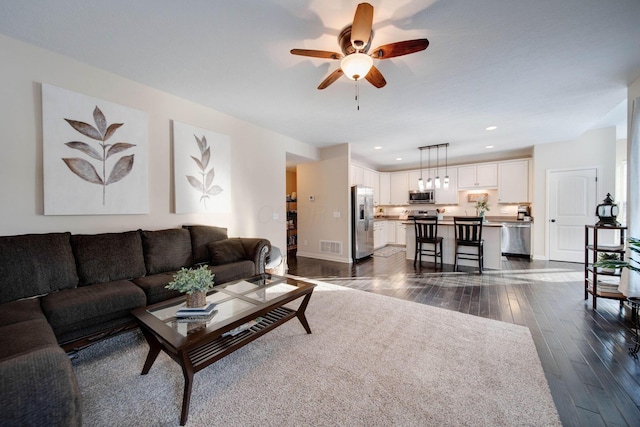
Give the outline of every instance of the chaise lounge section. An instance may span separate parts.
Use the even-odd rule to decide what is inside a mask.
[[[181,228],[152,231],[135,230],[118,233],[87,234],[53,233],[0,237],[0,401],[4,402],[0,414],[0,425],[56,425],[73,426],[82,424],[80,392],[66,352],[78,350],[97,341],[137,327],[129,312],[133,309],[178,296],[177,292],[165,288],[179,268],[206,263],[214,274],[216,284],[264,273],[265,260],[271,248],[269,240],[257,238],[228,238],[226,228],[190,224]]]

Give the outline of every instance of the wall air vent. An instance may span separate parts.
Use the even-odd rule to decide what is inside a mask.
[[[322,253],[335,254],[340,255],[343,253],[342,248],[342,242],[338,241],[334,241],[320,240],[320,252]]]

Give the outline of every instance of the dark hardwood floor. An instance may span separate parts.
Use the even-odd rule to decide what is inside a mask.
[[[432,263],[423,261],[423,266],[414,269],[412,262],[405,259],[405,252],[387,257],[375,256],[353,265],[293,256],[288,256],[288,273],[321,280],[362,290],[525,326],[530,329],[562,423],[566,426],[640,426],[640,362],[629,354],[633,333],[630,308],[626,305],[621,310],[618,301],[598,299],[598,308],[594,311],[591,307],[591,295],[588,301],[584,301],[583,268],[581,264],[555,262],[529,261],[516,258],[503,259],[503,271],[489,270],[482,275],[470,271],[459,273],[452,272],[452,266],[444,265],[444,271],[434,271]]]

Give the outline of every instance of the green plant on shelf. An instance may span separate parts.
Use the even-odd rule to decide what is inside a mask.
[[[627,268],[632,271],[640,273],[640,262],[638,259],[634,258],[634,254],[640,254],[640,239],[638,238],[630,237],[628,240],[629,244],[629,248],[632,252],[632,253],[628,261],[624,261],[619,259],[615,253],[611,255],[616,255],[616,259],[599,259],[598,262],[594,263],[594,267],[605,268],[610,268],[614,269],[621,268]],[[600,255],[605,255],[604,253]]]

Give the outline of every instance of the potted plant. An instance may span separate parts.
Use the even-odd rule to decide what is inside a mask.
[[[202,307],[206,305],[206,292],[212,288],[214,284],[214,274],[212,274],[207,265],[203,265],[198,268],[181,268],[174,276],[174,280],[170,282],[165,288],[175,290],[186,294],[186,299],[187,307]]]
[[[488,203],[486,199],[479,199],[476,203],[475,207],[476,211],[476,215],[484,218],[485,214],[485,212],[490,210],[488,206]]]
[[[640,254],[640,239],[638,238],[631,237],[628,239],[629,243],[629,249],[633,252],[630,257],[629,261],[623,261],[618,258],[614,259],[598,260],[598,262],[594,263],[594,267],[607,268],[627,268],[631,270],[631,271],[640,272],[640,261],[633,258],[633,253]]]
[[[620,259],[618,253],[610,253],[604,252],[599,254],[598,259],[598,264],[602,263],[605,264],[611,261],[617,261]],[[606,267],[598,267],[598,272],[619,273],[619,268],[610,267]]]

